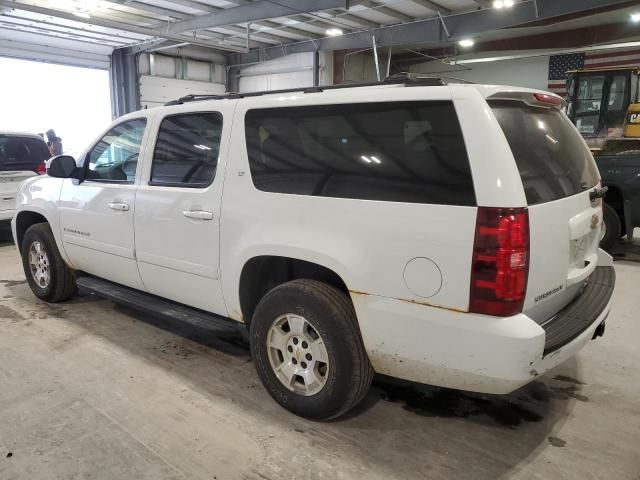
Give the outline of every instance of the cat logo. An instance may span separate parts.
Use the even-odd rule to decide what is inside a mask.
[[[591,218],[591,222],[590,226],[592,230],[596,228],[597,227],[599,223],[599,219],[598,215],[593,214]]]
[[[629,116],[629,123],[640,123],[640,113],[631,113]]]

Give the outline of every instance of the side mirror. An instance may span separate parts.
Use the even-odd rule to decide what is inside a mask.
[[[52,158],[48,161],[47,168],[47,174],[52,177],[59,178],[72,178],[76,172],[76,161],[72,156],[66,155],[60,155]]]

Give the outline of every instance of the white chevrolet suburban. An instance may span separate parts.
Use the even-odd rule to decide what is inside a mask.
[[[118,119],[78,160],[62,155],[49,161],[47,177],[27,180],[20,190],[13,230],[28,282],[37,297],[50,303],[70,299],[77,285],[137,308],[194,321],[247,327],[258,375],[273,398],[289,411],[313,419],[328,419],[341,415],[364,398],[375,372],[426,384],[487,393],[510,393],[577,353],[591,339],[603,334],[615,281],[611,257],[599,249],[604,189],[590,151],[561,109],[563,101],[553,94],[521,88],[454,84],[437,79],[407,77],[355,88],[323,87],[241,95],[187,96],[164,107],[135,112]]]

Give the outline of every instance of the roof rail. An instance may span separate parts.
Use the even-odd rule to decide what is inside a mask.
[[[402,84],[406,86],[444,86],[450,83],[470,83],[463,80],[453,79],[449,81],[442,77],[437,77],[420,74],[416,74],[404,72],[392,75],[379,82],[365,82],[324,86],[301,87],[295,88],[266,91],[261,91],[242,93],[233,92],[222,94],[190,94],[169,102],[165,103],[165,106],[177,105],[182,104],[187,102],[209,100],[235,99],[267,95],[291,93],[295,92],[310,93],[322,92],[326,90],[334,90],[352,88],[384,85],[391,84]]]

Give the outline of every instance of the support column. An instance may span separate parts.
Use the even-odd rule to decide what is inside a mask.
[[[111,97],[112,117],[116,118],[139,109],[139,94],[137,60],[137,54],[130,53],[124,48],[114,49],[110,57],[110,69],[109,67]]]

